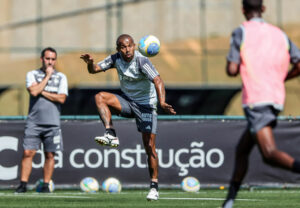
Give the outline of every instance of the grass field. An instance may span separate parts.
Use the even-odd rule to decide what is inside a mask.
[[[125,190],[118,194],[110,194],[102,192],[94,194],[89,194],[83,193],[77,190],[56,190],[55,193],[47,194],[41,194],[30,191],[25,194],[14,194],[12,190],[0,190],[0,208],[34,208],[43,207],[78,208],[86,207],[90,208],[109,207],[113,208],[122,207],[126,208],[147,207],[165,208],[170,207],[194,207],[215,208],[220,207],[227,192],[226,190],[204,189],[197,193],[188,193],[177,190],[160,190],[160,200],[151,202],[146,201],[147,190]],[[251,190],[244,190],[240,191],[235,207],[247,208],[251,207],[260,208],[275,208],[277,207],[300,208],[300,189],[294,189],[289,190],[277,189],[271,190],[269,189]]]

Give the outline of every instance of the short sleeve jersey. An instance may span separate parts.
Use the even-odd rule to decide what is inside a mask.
[[[137,51],[135,51],[134,57],[130,62],[126,62],[122,57],[120,53],[116,53],[107,57],[102,61],[99,62],[98,65],[103,71],[113,68],[117,68],[118,75],[120,82],[121,91],[130,99],[135,102],[142,105],[147,105],[155,109],[157,105],[157,96],[155,87],[153,81],[154,78],[159,75],[156,69],[147,57],[144,56]]]
[[[229,52],[227,56],[227,60],[231,62],[233,62],[239,64],[241,61],[240,53],[240,49],[243,43],[244,37],[244,27],[242,24],[241,26],[235,29],[232,33],[230,44],[230,48]],[[296,45],[286,36],[288,40],[289,46],[290,62],[294,64],[300,61],[300,52]],[[263,19],[259,18],[254,18],[250,20],[253,21],[264,21]]]
[[[300,62],[300,51],[288,38],[280,29],[264,22],[263,18],[254,18],[249,21],[245,22],[239,27],[233,31],[231,39],[230,50],[227,57],[227,61],[236,63],[240,65],[240,73],[243,81],[242,100],[244,106],[268,105],[272,105],[277,109],[282,110],[285,96],[285,90],[283,81],[288,70],[288,62],[295,63]],[[263,60],[259,58],[264,57]]]
[[[29,111],[27,121],[27,123],[33,123],[39,125],[43,125],[60,126],[60,120],[61,104],[57,102],[53,102],[41,95],[39,95],[36,97],[30,96],[30,100]],[[55,71],[52,75],[44,89],[46,91],[51,93],[62,94],[68,95],[68,85],[66,76],[63,73]],[[40,69],[39,69],[28,72],[26,78],[26,88],[30,87],[34,83],[39,83],[43,80],[45,76],[45,72]]]

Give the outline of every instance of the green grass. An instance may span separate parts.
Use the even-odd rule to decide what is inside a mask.
[[[189,207],[194,207],[215,208],[220,207],[226,194],[227,190],[219,190],[205,189],[197,193],[186,193],[179,190],[160,190],[160,200],[158,201],[150,202],[146,201],[147,190],[125,190],[118,194],[109,194],[102,192],[94,194],[86,194],[76,190],[58,190],[50,194],[41,194],[31,191],[30,191],[25,194],[13,194],[11,190],[0,191],[0,208],[31,208],[44,207],[77,208],[81,208],[85,207],[89,208],[104,207],[116,208],[120,207],[127,208],[144,207],[142,208],[153,207],[161,208],[174,207],[178,207],[182,208]],[[251,191],[245,190],[240,191],[234,207],[248,208],[250,207],[261,208],[275,208],[277,207],[300,208],[300,190],[298,189],[289,190],[277,189],[274,190],[266,189],[256,190]]]

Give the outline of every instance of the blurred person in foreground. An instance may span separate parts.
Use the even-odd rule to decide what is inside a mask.
[[[235,165],[227,197],[223,204],[223,208],[232,208],[233,204],[241,184],[247,172],[249,155],[254,146],[257,145],[263,158],[264,162],[270,165],[292,171],[296,173],[300,173],[300,161],[295,159],[286,153],[278,150],[276,146],[272,129],[276,126],[276,119],[278,114],[283,108],[285,97],[285,89],[284,82],[289,79],[296,77],[300,74],[300,52],[298,49],[279,28],[265,22],[262,18],[262,13],[266,10],[262,0],[243,0],[243,11],[246,21],[239,27],[233,31],[231,41],[230,50],[227,59],[227,65],[226,69],[229,76],[237,76],[240,72],[243,84],[242,95],[242,101],[243,107],[248,124],[246,131],[243,134],[236,148],[235,161]],[[293,68],[288,72],[290,62]]]
[[[36,151],[42,147],[45,157],[43,181],[43,186],[41,190],[42,193],[50,193],[49,185],[54,169],[55,162],[54,157],[56,151],[63,151],[63,146],[60,125],[60,116],[61,106],[65,101],[68,94],[68,89],[67,78],[63,73],[56,71],[55,66],[57,57],[57,53],[55,49],[48,47],[43,50],[40,57],[42,65],[39,69],[28,72],[26,78],[26,86],[30,96],[29,113],[26,122],[23,144],[24,151],[23,153],[20,184],[14,193],[23,193],[27,191],[26,185],[27,185],[32,169],[32,161],[36,153]]]
[[[133,39],[130,35],[124,34],[119,36],[116,42],[117,53],[113,54],[96,64],[93,59],[89,54],[84,54],[79,57],[87,63],[87,68],[89,73],[94,74],[100,72],[104,72],[112,68],[116,68],[119,77],[121,90],[123,94],[119,95],[106,92],[100,92],[94,96],[98,112],[105,128],[105,132],[104,136],[95,137],[95,141],[101,145],[115,147],[119,147],[119,140],[114,129],[111,117],[111,109],[120,115],[124,117],[135,117],[138,131],[141,132],[144,146],[147,155],[149,172],[151,180],[150,183],[150,191],[146,198],[149,200],[158,200],[159,196],[158,189],[158,159],[155,146],[155,142],[157,126],[157,100],[164,111],[170,114],[176,114],[172,106],[165,102],[165,89],[164,84],[159,74],[148,58],[140,54],[135,48],[135,44]]]

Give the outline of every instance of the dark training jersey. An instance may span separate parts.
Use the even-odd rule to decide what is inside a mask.
[[[27,121],[27,123],[32,123],[38,125],[45,125],[60,126],[60,118],[61,104],[57,102],[53,102],[49,100],[41,95],[34,97],[30,95],[30,100],[29,111]],[[62,94],[68,95],[68,89],[67,78],[63,73],[55,71],[52,75],[44,89],[46,91],[51,93]],[[44,78],[46,74],[40,69],[39,69],[28,72],[26,78],[26,88],[30,87],[34,83],[40,83]]]
[[[155,87],[153,81],[154,78],[159,75],[159,74],[148,58],[144,56],[137,51],[135,51],[133,59],[129,62],[124,61],[120,53],[116,53],[107,57],[103,61],[99,61],[98,66],[104,71],[112,68],[116,68],[119,76],[121,90],[128,98],[137,103],[143,105],[149,105],[156,110],[157,102],[157,96]]]

